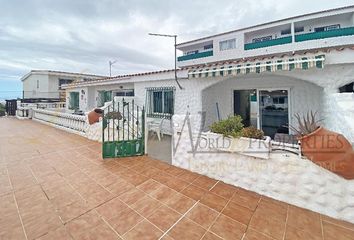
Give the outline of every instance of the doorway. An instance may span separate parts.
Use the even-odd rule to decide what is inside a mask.
[[[234,115],[239,115],[242,117],[244,126],[246,127],[251,126],[257,127],[258,106],[257,103],[257,90],[255,89],[249,89],[247,90],[234,90]]]
[[[287,127],[289,123],[289,90],[258,90],[259,98],[259,128],[262,129],[266,136],[270,136],[273,140],[276,133],[284,133],[288,135],[289,131]]]
[[[265,135],[270,136],[273,140],[276,133],[290,134],[287,126],[289,122],[289,90],[279,89],[249,89],[245,90],[233,90],[233,97],[234,115],[241,115],[245,127],[252,126],[262,129]]]

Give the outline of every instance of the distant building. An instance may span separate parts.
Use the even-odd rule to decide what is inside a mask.
[[[32,70],[21,78],[23,85],[23,98],[26,99],[60,100],[61,99],[65,101],[65,90],[60,89],[63,84],[69,84],[75,82],[81,82],[89,80],[93,80],[103,78],[107,76],[103,76],[88,74],[76,73],[56,71],[46,70]]]

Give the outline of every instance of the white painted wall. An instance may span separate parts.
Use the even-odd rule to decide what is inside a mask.
[[[173,137],[176,145],[176,151],[172,156],[172,164],[225,182],[230,184],[244,188],[272,198],[333,217],[354,223],[354,180],[347,180],[330,172],[308,160],[293,154],[288,153],[274,152],[270,154],[270,159],[264,160],[232,153],[215,152],[212,148],[205,147],[197,149],[204,152],[199,152],[193,153],[187,128],[185,128],[179,136],[176,132]],[[174,116],[174,122],[181,126],[183,122],[184,116]],[[203,143],[199,146],[206,146]]]
[[[67,90],[67,102],[69,102],[70,92],[80,92],[80,110],[84,111],[85,112],[90,111],[98,106],[98,92],[101,91],[116,91],[123,89],[124,90],[130,89],[134,89],[134,85],[131,83],[119,83],[110,85],[92,86],[82,87],[72,88]],[[67,105],[67,111],[69,107],[69,105],[68,104]]]
[[[49,87],[49,77],[48,75],[38,74],[32,74],[27,78],[23,81],[23,85],[24,97],[27,98],[58,98],[59,94],[58,96],[57,90],[56,92],[48,93],[50,92]],[[37,79],[39,82],[39,88],[37,88]]]
[[[286,71],[282,71],[271,73],[264,73],[260,74],[252,73],[246,76],[244,75],[233,77],[228,80],[218,77],[196,78],[186,79],[187,71],[180,71],[179,76],[183,79],[178,79],[184,89],[179,89],[173,78],[174,74],[173,72],[132,77],[130,84],[134,84],[135,96],[136,104],[141,106],[145,105],[147,87],[175,87],[175,114],[185,114],[187,111],[193,114],[197,113],[202,110],[207,110],[209,117],[208,124],[215,120],[215,101],[219,101],[220,111],[223,116],[233,112],[233,99],[232,90],[244,88],[253,88],[290,87],[292,113],[301,112],[305,112],[308,110],[319,110],[320,113],[326,111],[326,116],[332,115],[336,116],[336,109],[322,104],[326,99],[327,93],[336,93],[339,87],[354,81],[354,64],[333,64],[333,62],[344,61],[348,61],[353,57],[350,50],[345,50],[340,52],[336,52],[326,55],[326,63],[324,69],[317,69]],[[120,82],[106,86],[95,87],[95,91],[90,90],[89,93],[95,92],[96,95],[98,89],[112,89],[119,88]],[[333,126],[337,124],[335,118],[324,117],[323,125],[328,126]],[[335,129],[349,138],[347,128],[342,125]],[[170,122],[165,120],[165,132],[170,132]],[[208,93],[210,99],[203,99],[204,93]],[[296,124],[292,115],[289,123]],[[79,104],[84,107],[84,111],[92,110],[86,106]],[[70,89],[67,91],[82,90],[78,88],[76,89]]]
[[[213,122],[217,121],[216,108],[216,101],[218,104],[221,118],[224,119],[228,116],[234,114],[233,93],[234,90],[251,89],[259,88],[257,89],[277,88],[286,90],[290,88],[289,95],[289,110],[291,114],[290,116],[289,123],[294,126],[298,126],[295,120],[293,114],[298,113],[303,114],[310,110],[321,112],[322,108],[321,105],[323,89],[311,83],[300,80],[287,77],[280,77],[265,73],[261,75],[253,75],[242,77],[232,77],[216,84],[208,88],[203,91],[202,101],[203,105],[202,109],[206,112],[206,126],[210,126]],[[293,75],[296,75],[295,70]]]
[[[328,93],[324,95],[324,111],[323,116],[325,120],[325,126],[329,129],[344,134],[351,143],[354,148],[354,93]]]

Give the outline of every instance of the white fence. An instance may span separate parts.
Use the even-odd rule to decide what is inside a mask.
[[[17,105],[16,116],[21,119],[22,118],[31,118],[32,116],[32,110],[35,109],[65,109],[65,102],[44,103],[22,103],[19,101],[18,100]]]
[[[48,124],[67,131],[76,133],[81,135],[85,135],[88,128],[87,117],[85,116],[59,112],[49,110],[41,109],[33,109],[33,114],[32,119],[35,120]]]
[[[34,106],[29,104],[22,104],[22,103],[18,105],[17,116],[19,118],[32,118],[32,119],[51,126],[73,133],[78,134],[91,140],[102,142],[102,122],[95,123],[90,126],[88,122],[87,115],[77,115],[70,113],[60,112],[63,110],[62,106],[65,106],[65,103],[55,103],[51,104]],[[108,107],[112,107],[112,101],[106,103],[102,109],[107,109]],[[122,97],[115,97],[115,102],[122,101]],[[130,101],[135,98],[128,97],[124,97],[124,99]],[[48,109],[40,109],[43,107],[48,107]],[[25,112],[27,109],[27,113]]]

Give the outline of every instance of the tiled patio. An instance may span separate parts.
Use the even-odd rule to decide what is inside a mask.
[[[150,239],[235,239],[251,240],[268,239],[354,239],[354,224],[343,222],[312,212],[282,203],[246,190],[228,185],[206,177],[145,157],[105,160],[101,159],[100,144],[85,139],[29,120],[25,121],[0,117],[0,239]]]

